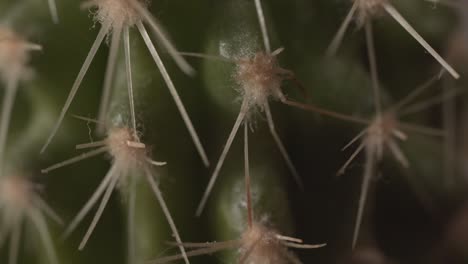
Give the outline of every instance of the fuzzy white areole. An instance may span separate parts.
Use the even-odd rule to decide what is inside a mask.
[[[382,5],[385,3],[388,3],[388,0],[352,0],[353,2],[356,6],[356,22],[358,26],[359,27],[363,27],[366,22],[367,21],[375,17],[381,16],[383,13]]]
[[[44,200],[40,196],[38,192],[38,186],[25,177],[20,174],[9,174],[0,178],[0,248],[9,239],[8,264],[16,264],[18,259],[20,244],[24,226],[27,225],[32,227],[37,230],[38,236],[44,247],[49,263],[54,264],[59,264],[59,262],[47,224],[45,216],[62,226],[63,224],[62,220]]]
[[[97,211],[86,233],[79,246],[80,250],[84,249],[86,244],[93,232],[106,206],[110,199],[112,193],[118,186],[127,188],[130,180],[129,177],[133,177],[132,172],[138,171],[142,173],[160,205],[176,240],[180,245],[179,247],[185,263],[189,263],[181,238],[157,183],[154,178],[152,166],[164,166],[166,162],[158,162],[151,159],[145,144],[140,141],[138,133],[131,128],[125,126],[111,128],[106,139],[100,141],[82,144],[76,146],[77,149],[85,149],[94,148],[94,150],[89,151],[75,157],[56,164],[41,171],[45,173],[80,161],[97,155],[107,153],[111,159],[111,167],[101,183],[64,232],[64,238],[71,234],[93,207],[97,204],[101,196],[102,198]],[[129,251],[134,247],[128,243]],[[130,188],[131,192],[135,192],[135,188]],[[131,222],[135,218],[129,216]],[[134,225],[130,222],[130,227]]]
[[[242,264],[256,264],[260,263],[265,264],[300,264],[302,263],[294,253],[288,250],[288,248],[305,249],[316,249],[326,246],[326,244],[318,244],[314,245],[306,244],[300,239],[281,235],[274,230],[259,222],[253,222],[241,235],[239,239],[220,242],[190,243],[182,243],[187,248],[192,248],[187,253],[188,256],[197,256],[211,254],[224,250],[235,250],[238,252],[237,263]],[[152,264],[163,264],[168,263],[182,259],[182,255],[175,255],[160,258],[150,262]],[[176,242],[170,244],[178,245]]]
[[[361,142],[337,173],[339,175],[344,174],[346,170],[349,166],[361,152],[365,152],[366,159],[362,182],[357,215],[354,230],[352,248],[354,249],[358,240],[359,232],[370,182],[374,172],[376,164],[382,161],[384,152],[387,149],[402,167],[408,168],[410,165],[404,153],[399,146],[399,142],[405,142],[408,138],[407,133],[412,132],[428,136],[443,137],[445,133],[440,129],[404,122],[400,120],[408,115],[420,112],[434,106],[442,103],[463,93],[460,89],[456,89],[433,96],[419,102],[413,101],[442,77],[443,72],[434,75],[421,85],[415,89],[394,105],[382,111],[380,96],[381,92],[377,76],[376,66],[376,62],[371,60],[371,65],[374,65],[374,69],[371,73],[376,108],[376,112],[373,119],[369,120],[332,111],[312,105],[308,105],[285,99],[283,103],[308,111],[350,123],[365,125],[365,128],[346,145],[342,150],[346,150],[352,145],[361,140]],[[370,58],[374,58],[371,54]]]
[[[396,104],[381,112],[377,112],[374,118],[364,130],[363,130],[346,145],[342,150],[345,150],[360,140],[361,141],[342,167],[338,170],[338,175],[344,174],[346,170],[359,153],[365,152],[366,161],[365,162],[357,215],[353,232],[352,248],[354,249],[357,243],[368,191],[372,177],[375,173],[376,165],[383,160],[384,151],[387,150],[403,168],[407,168],[411,165],[400,147],[398,142],[403,142],[408,139],[407,132],[413,132],[425,135],[439,137],[443,137],[444,133],[442,130],[428,127],[401,122],[400,119],[408,115],[420,112],[443,102],[460,94],[460,90],[455,90],[449,93],[445,93],[434,96],[418,102],[413,101],[440,79],[440,75],[436,75],[431,78],[415,89]]]
[[[280,67],[277,57],[283,50],[282,48],[272,51],[267,29],[262,5],[260,0],[255,0],[255,6],[264,44],[265,50],[239,58],[226,58],[193,53],[181,53],[184,55],[212,59],[218,59],[236,64],[236,71],[233,76],[238,85],[242,101],[239,114],[236,120],[217,163],[209,182],[197,209],[196,215],[200,216],[204,208],[235,137],[241,125],[249,128],[249,120],[256,109],[265,113],[271,134],[287,166],[300,188],[303,188],[301,179],[289,155],[276,130],[269,104],[270,99],[283,101],[287,100],[281,90],[282,83],[286,80],[295,80],[294,75],[289,71]]]
[[[234,74],[234,78],[238,85],[238,89],[242,102],[238,116],[231,131],[211,177],[201,201],[197,209],[196,215],[200,216],[203,210],[232,144],[237,133],[241,125],[248,127],[251,120],[256,112],[264,112],[266,116],[270,132],[289,170],[300,188],[303,188],[302,181],[289,155],[276,130],[269,104],[271,100],[278,100],[284,103],[288,101],[281,90],[282,84],[285,80],[293,80],[294,76],[291,72],[280,67],[277,58],[283,49],[281,48],[269,53],[261,51],[249,57],[230,59],[222,59],[236,64],[236,71]],[[209,58],[201,54],[182,53],[189,56],[199,56]]]
[[[424,135],[438,137],[443,137],[445,132],[440,129],[433,128],[401,121],[405,116],[419,112],[444,102],[461,94],[462,90],[455,90],[428,98],[419,102],[412,101],[419,96],[436,82],[440,79],[440,74],[436,74],[397,103],[383,111],[378,107],[374,119],[368,120],[318,108],[316,106],[300,104],[295,102],[290,101],[286,103],[308,111],[316,112],[325,116],[331,117],[339,120],[367,126],[342,149],[344,151],[357,142],[361,141],[337,173],[338,175],[342,175],[361,152],[365,153],[366,160],[365,162],[357,213],[353,232],[352,247],[354,249],[358,241],[361,224],[371,180],[375,173],[376,165],[381,162],[385,151],[388,151],[403,168],[408,168],[410,164],[404,153],[399,145],[400,142],[405,142],[408,138],[407,132],[412,132]],[[374,90],[374,94],[376,106],[380,106],[380,99],[377,99],[376,94],[380,95],[379,86],[377,85]]]
[[[349,0],[352,2],[352,6],[350,10],[339,28],[326,52],[327,56],[333,56],[339,48],[342,42],[346,32],[354,18],[356,21],[359,28],[364,27],[365,29],[366,38],[369,38],[372,30],[372,19],[379,16],[386,14],[390,16],[422,46],[453,78],[458,79],[460,76],[454,68],[443,58],[431,46],[409,23],[392,4],[390,0]]]
[[[111,96],[118,53],[121,42],[123,41],[127,84],[131,114],[132,128],[136,130],[136,123],[133,88],[131,58],[130,37],[129,30],[136,27],[162,76],[173,98],[198,152],[205,166],[209,166],[209,161],[196,131],[171,78],[156,48],[147,31],[145,24],[147,24],[156,38],[166,50],[182,71],[189,75],[194,75],[194,70],[177,51],[157,20],[153,16],[148,9],[149,1],[131,0],[91,0],[84,3],[83,7],[93,9],[94,18],[101,26],[96,38],[75,80],[57,121],[41,150],[41,153],[45,151],[57,133],[74,98],[98,50],[105,38],[110,37],[110,47],[98,116],[98,131],[101,135],[105,131],[106,117],[108,113],[109,101]]]
[[[182,243],[187,248],[192,248],[187,252],[187,256],[197,256],[215,253],[222,250],[236,250],[238,253],[237,262],[241,264],[285,264],[289,263],[298,264],[302,263],[295,254],[289,251],[288,248],[305,249],[316,249],[326,246],[326,244],[304,244],[302,239],[281,235],[273,228],[269,227],[268,221],[268,217],[262,216],[260,221],[255,220],[250,177],[250,170],[248,150],[248,127],[244,125],[244,154],[245,200],[241,199],[241,205],[245,204],[245,209],[247,212],[247,227],[245,227],[238,239],[220,242],[192,243]],[[184,257],[180,254],[178,255],[163,257],[155,260],[150,264],[162,264],[167,263],[181,259]],[[176,243],[173,245],[180,245]]]
[[[242,124],[246,127],[249,127],[250,120],[255,113],[262,112],[265,114],[270,132],[285,162],[287,167],[297,183],[299,188],[303,189],[302,180],[276,130],[275,125],[270,107],[270,101],[278,101],[287,105],[344,120],[364,124],[369,124],[367,120],[357,118],[327,110],[322,108],[293,101],[288,99],[281,89],[284,81],[291,81],[302,88],[292,71],[282,68],[279,64],[277,56],[281,54],[284,49],[280,48],[272,51],[270,43],[262,5],[260,0],[255,0],[255,5],[256,9],[265,50],[246,55],[242,54],[240,57],[228,58],[189,52],[181,53],[182,55],[215,60],[220,60],[229,63],[233,63],[236,67],[233,77],[237,84],[242,102],[238,116],[230,133],[205,191],[197,209],[196,215],[200,216],[207,202],[230,148],[239,129]]]
[[[361,188],[361,193],[354,231],[352,247],[356,245],[370,180],[376,163],[382,159],[384,149],[388,149],[400,164],[404,167],[410,166],[397,142],[406,140],[406,131],[411,131],[433,136],[442,136],[443,132],[437,129],[406,123],[398,120],[404,115],[420,111],[457,95],[459,90],[441,97],[439,95],[426,101],[409,106],[407,104],[424,91],[442,75],[443,71],[439,74],[434,76],[427,82],[413,91],[396,105],[382,112],[380,84],[378,78],[372,31],[370,23],[366,23],[366,38],[368,47],[372,85],[374,96],[376,111],[374,118],[370,120],[328,110],[317,106],[305,104],[288,99],[281,90],[282,81],[289,80],[296,81],[293,73],[280,67],[275,57],[284,49],[279,49],[269,53],[264,51],[259,52],[246,58],[236,58],[232,59],[195,53],[181,53],[184,55],[225,61],[236,64],[236,73],[234,77],[238,84],[242,99],[242,105],[237,119],[227,141],[196,212],[197,217],[202,213],[230,147],[241,124],[244,124],[246,143],[248,134],[248,115],[252,109],[258,109],[265,112],[271,133],[275,140],[290,170],[299,184],[300,179],[286,151],[275,130],[271,112],[269,108],[269,99],[277,100],[284,104],[330,117],[340,120],[365,126],[366,128],[353,139],[345,148],[362,138],[362,142],[340,170],[338,174],[343,173],[361,151],[365,149],[367,161]],[[250,183],[249,175],[246,170],[246,186]],[[266,32],[266,25],[261,24],[262,32]],[[244,156],[248,159],[247,150]],[[258,11],[259,15],[264,12]],[[269,40],[264,38],[265,43]]]
[[[423,110],[435,104],[441,103],[448,97],[452,97],[457,94],[451,93],[428,100],[418,105],[409,107],[411,109],[401,109],[426,89],[446,71],[454,78],[459,79],[459,75],[417,32],[392,5],[390,0],[351,0],[353,4],[348,14],[341,25],[327,51],[328,56],[335,55],[352,20],[356,17],[358,27],[364,27],[369,63],[369,69],[371,78],[375,108],[375,117],[364,130],[355,137],[344,149],[361,139],[362,141],[337,174],[342,174],[359,153],[364,150],[366,158],[356,219],[353,233],[352,246],[353,250],[357,243],[362,219],[370,183],[376,164],[382,160],[384,149],[388,149],[398,162],[404,167],[408,167],[409,163],[397,142],[406,140],[407,136],[402,131],[403,129],[410,130],[425,134],[441,136],[443,131],[399,122],[398,120],[402,115]],[[405,98],[395,106],[382,112],[381,94],[373,32],[372,19],[383,14],[388,14],[397,22],[443,66],[440,74],[433,77],[429,81],[413,91]]]

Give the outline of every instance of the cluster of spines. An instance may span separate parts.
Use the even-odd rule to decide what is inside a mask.
[[[363,194],[365,194],[369,179],[374,170],[373,166],[382,158],[383,148],[387,147],[399,162],[404,166],[408,166],[408,162],[396,143],[395,139],[406,140],[406,134],[400,130],[406,129],[418,131],[428,134],[438,134],[436,130],[412,125],[399,123],[396,119],[397,111],[409,112],[416,111],[403,108],[411,100],[428,86],[410,95],[388,111],[382,112],[376,62],[372,37],[372,28],[369,19],[382,9],[394,18],[430,52],[454,78],[459,78],[458,73],[430,47],[388,1],[367,0],[355,0],[349,15],[330,46],[329,53],[334,53],[341,41],[342,36],[354,13],[358,14],[358,24],[364,26],[369,53],[371,74],[374,91],[376,114],[374,120],[369,120],[351,117],[315,106],[302,104],[289,99],[281,92],[281,82],[295,78],[293,73],[280,67],[276,59],[282,49],[272,51],[265,20],[261,0],[254,0],[265,50],[246,58],[224,59],[235,64],[237,72],[235,76],[240,88],[243,100],[239,114],[198,210],[197,215],[201,213],[238,129],[243,125],[245,133],[246,199],[250,205],[250,197],[248,163],[248,143],[249,111],[256,108],[264,112],[272,135],[288,167],[301,187],[301,180],[287,152],[276,131],[269,105],[269,99],[275,99],[285,104],[344,120],[369,126],[350,143],[362,138],[362,142],[349,160],[339,172],[344,172],[348,164],[364,148],[367,158]],[[142,22],[148,23],[158,38],[168,50],[182,70],[189,74],[193,71],[171,44],[156,20],[151,16],[144,4],[136,0],[122,0],[118,2],[106,0],[96,0],[90,2],[97,6],[98,11],[96,19],[101,23],[102,27],[76,80],[59,119],[43,149],[50,143],[75,95],[93,58],[107,34],[111,34],[111,51],[105,81],[104,97],[97,123],[107,131],[108,137],[100,142],[78,145],[79,149],[97,147],[97,149],[86,154],[44,170],[45,172],[99,153],[109,152],[113,159],[113,164],[97,193],[105,195],[94,221],[79,248],[83,247],[90,235],[112,191],[119,181],[117,174],[125,173],[141,165],[160,202],[162,197],[150,175],[148,165],[163,165],[151,160],[146,153],[145,144],[141,143],[137,131],[137,122],[133,96],[129,36],[129,29],[136,25],[173,96],[205,165],[209,165],[207,157],[182,103],[179,98],[172,81]],[[130,120],[127,126],[115,128],[105,124],[109,124],[105,117],[108,110],[109,90],[111,89],[117,53],[122,35],[123,37],[129,104]],[[302,241],[294,238],[284,237],[266,230],[260,237],[267,240],[272,236],[288,245],[301,246]],[[252,208],[248,205],[249,231],[245,236],[251,237],[253,231],[264,230],[255,225],[252,215]],[[12,97],[4,96],[11,103],[5,102],[2,121],[9,120]],[[353,246],[355,245],[365,199],[363,195],[360,204]],[[187,256],[184,250],[184,243],[178,238],[177,244],[181,249],[183,258],[188,262]],[[27,44],[28,49],[40,49],[37,45]],[[0,127],[1,131],[9,129],[7,122]],[[86,205],[93,205],[97,197]],[[0,134],[0,139],[4,138],[5,132]],[[5,153],[1,147],[0,153]],[[76,225],[72,223],[71,230]],[[293,263],[298,261],[289,259]]]

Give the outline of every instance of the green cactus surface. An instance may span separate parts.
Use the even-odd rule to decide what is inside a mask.
[[[468,4],[460,0],[87,0],[0,0],[0,264],[86,264],[227,263],[257,264],[340,263],[378,264],[385,263],[468,263],[467,150],[466,74],[468,70]]]

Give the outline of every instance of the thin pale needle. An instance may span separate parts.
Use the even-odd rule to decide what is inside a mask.
[[[19,250],[21,234],[21,222],[18,222],[13,225],[13,229],[11,233],[10,243],[9,254],[9,264],[16,264],[17,262]]]
[[[395,105],[390,108],[391,111],[395,112],[405,106],[413,100],[427,89],[430,88],[432,84],[436,81],[440,79],[438,75],[435,75],[418,87],[412,91]]]
[[[340,150],[343,151],[350,147],[352,145],[358,140],[363,137],[364,134],[367,133],[368,128],[367,128],[363,130],[357,135],[348,143]]]
[[[361,192],[359,200],[358,210],[355,224],[354,228],[352,244],[352,249],[354,249],[356,245],[359,235],[362,219],[364,211],[368,193],[369,188],[374,168],[374,158],[375,154],[370,146],[366,146],[366,162],[365,167],[364,174],[361,186]]]
[[[233,245],[228,245],[230,246],[224,246],[204,248],[194,250],[186,252],[186,256],[190,257],[204,255],[214,253],[222,250],[227,249],[234,247]],[[161,258],[150,262],[152,264],[162,264],[171,262],[177,260],[183,259],[183,255],[173,255],[175,256],[170,256]]]
[[[80,120],[88,122],[97,124],[101,124],[104,125],[104,123],[100,122],[101,121],[95,119],[82,116],[78,115],[72,115],[72,117],[73,117]]]
[[[275,57],[282,53],[285,49],[284,47],[279,47],[281,48],[278,48],[269,54],[274,57]]]
[[[229,241],[213,242],[183,242],[182,245],[186,248],[200,248],[215,247],[219,247],[234,246],[235,245],[240,241],[236,240],[227,240]],[[180,245],[176,242],[165,242],[169,245],[179,246]]]
[[[382,3],[383,6],[387,13],[388,13],[418,42],[442,65],[442,67],[446,69],[455,79],[459,79],[460,75],[437,53],[424,39],[404,18],[391,4],[387,3]]]
[[[0,222],[0,248],[3,248],[3,246],[6,241],[11,230],[11,223],[9,223],[8,218],[7,214],[3,213],[1,217],[2,218]]]
[[[67,228],[62,236],[63,239],[69,236],[92,208],[93,207],[109,185],[117,170],[117,166],[113,165],[102,181],[98,187],[94,192],[91,197],[86,203],[75,217]]]
[[[444,155],[443,165],[444,169],[444,173],[446,181],[446,187],[451,187],[454,182],[456,170],[457,150],[458,147],[456,137],[457,131],[457,102],[453,98],[447,100],[443,102],[442,107],[442,113],[444,133],[444,141],[443,145]],[[450,92],[451,86],[446,78],[443,83],[443,96],[447,96]]]
[[[6,89],[5,87],[5,93],[3,101],[0,124],[0,174],[4,170],[2,169],[3,165],[5,151],[6,145],[6,141],[10,124],[12,112],[17,91],[19,78],[18,73],[9,79]]]
[[[54,221],[60,225],[64,225],[63,221],[58,215],[42,198],[38,196],[36,196],[35,198],[35,202],[39,205],[38,206],[45,214],[47,216]]]
[[[144,19],[150,26],[156,35],[156,37],[160,40],[162,45],[163,45],[175,62],[183,72],[189,75],[193,76],[195,73],[195,71],[180,54],[178,54],[177,50],[171,42],[168,36],[163,30],[161,26],[154,16],[152,16],[150,12],[137,1],[131,1],[131,2],[137,10],[143,17]]]
[[[112,36],[110,44],[110,48],[107,63],[101,100],[99,107],[98,118],[98,122],[97,130],[99,134],[103,134],[105,131],[106,117],[109,105],[110,98],[112,89],[112,85],[114,78],[120,44],[120,40],[122,31],[122,27],[120,26],[113,29]]]
[[[129,26],[125,26],[124,29],[124,44],[125,62],[126,74],[127,78],[127,82],[129,101],[130,110],[131,116],[132,128],[134,133],[137,133],[135,112],[134,97],[133,87],[132,76],[131,60],[130,45]],[[136,134],[133,136],[137,136]]]
[[[41,45],[33,43],[25,43],[24,45],[24,49],[30,51],[42,51],[43,49]]]
[[[297,243],[289,242],[282,241],[281,243],[286,246],[291,248],[304,249],[315,249],[319,248],[324,247],[328,244],[325,243],[321,244],[301,244]]]
[[[102,42],[109,31],[110,27],[110,23],[106,23],[102,25],[102,26],[83,64],[74,83],[66,101],[62,109],[59,117],[57,122],[52,130],[52,131],[41,150],[41,153],[43,153],[51,142],[60,127],[65,115],[69,108],[79,88],[84,77],[88,70],[90,65],[94,58]]]
[[[400,122],[400,126],[401,128],[406,130],[415,132],[431,136],[436,136],[440,137],[445,135],[444,134],[443,130],[439,129],[422,126],[408,123],[402,122]]]
[[[264,42],[265,50],[267,54],[271,53],[271,46],[265,19],[263,8],[261,2],[261,0],[255,0],[255,4],[258,18],[262,34],[262,37]]]
[[[180,243],[179,248],[186,264],[190,263],[187,256],[185,249],[182,244],[182,240],[181,239],[177,228],[170,213],[165,201],[159,188],[157,183],[155,181],[151,174],[151,173],[148,168],[145,168],[146,174],[147,179],[159,203],[168,222],[177,243]]]
[[[244,124],[244,159],[245,173],[244,171],[245,177],[245,191],[247,207],[248,222],[249,228],[251,228],[253,224],[253,211],[251,197],[251,184],[249,160],[248,134],[248,124],[247,120]]]
[[[193,125],[183,104],[171,79],[163,63],[148,34],[144,26],[141,22],[137,22],[137,26],[143,39],[162,75],[176,104],[189,132],[196,147],[204,163],[208,168],[209,162],[205,151],[195,130]]]
[[[204,54],[203,53],[187,52],[179,52],[180,55],[183,56],[198,58],[205,59],[221,61],[233,63],[235,63],[235,61],[231,59],[220,56]]]
[[[275,237],[280,240],[282,241],[286,241],[302,244],[303,242],[303,240],[301,239],[288,236],[280,235],[281,234],[276,234]]]
[[[32,211],[31,214],[32,221],[33,221],[38,231],[40,239],[42,240],[50,264],[59,264],[58,260],[56,252],[55,252],[51,236],[49,231],[45,220],[42,214],[38,211]]]
[[[55,24],[58,24],[59,22],[59,20],[57,8],[55,1],[56,0],[48,0],[49,9],[52,19]]]
[[[451,99],[465,92],[464,90],[459,89],[455,89],[452,91],[445,92],[441,95],[437,95],[418,103],[412,105],[400,111],[398,114],[399,117],[406,115],[411,114],[422,111],[426,109],[442,103],[447,100]]]
[[[286,164],[294,178],[299,187],[303,192],[304,190],[304,186],[302,180],[299,175],[299,174],[292,161],[278,134],[277,133],[268,102],[266,103],[265,104],[265,111],[269,128],[273,138],[281,153],[286,163]]]
[[[201,201],[196,211],[196,215],[198,218],[201,214],[204,208],[209,196],[216,181],[222,166],[236,135],[238,130],[244,119],[247,113],[248,109],[248,103],[246,99],[244,99],[238,116],[233,127],[220,157],[217,163]]]
[[[163,166],[167,165],[167,162],[165,162],[155,161],[149,158],[145,159],[147,160],[147,162],[155,166]]]
[[[341,44],[345,34],[353,18],[357,8],[357,1],[354,1],[354,3],[352,6],[345,19],[340,26],[339,30],[338,31],[334,37],[331,43],[327,49],[326,54],[327,58],[335,55],[338,49]]]
[[[98,141],[86,143],[76,145],[75,149],[76,148],[78,150],[82,149],[86,149],[95,147],[99,147],[103,146],[107,144],[107,141],[105,140],[101,140],[103,141]]]
[[[395,158],[403,167],[408,168],[409,166],[409,162],[406,157],[403,153],[401,149],[394,140],[387,140],[386,143],[392,154],[393,154]]]
[[[293,101],[290,100],[285,98],[281,98],[281,102],[287,105],[291,106],[308,111],[309,111],[330,117],[340,120],[359,124],[369,125],[370,123],[368,120],[343,114],[336,112],[327,110],[313,105],[305,104]]]
[[[136,178],[131,177],[130,182],[130,189],[128,201],[127,225],[128,233],[128,244],[127,242],[128,250],[128,263],[136,263],[136,243],[135,218],[136,196],[137,192],[136,185]]]
[[[103,147],[84,153],[80,155],[64,161],[51,166],[45,169],[41,170],[42,173],[49,173],[49,172],[62,167],[67,166],[85,159],[98,155],[107,151],[107,147]]]
[[[360,152],[361,152],[365,145],[365,143],[361,143],[353,153],[348,159],[345,163],[339,170],[337,173],[337,175],[341,175],[345,173],[346,170],[350,164]]]
[[[96,213],[88,229],[79,246],[79,250],[83,250],[86,245],[86,244],[93,232],[97,224],[101,217],[103,212],[109,201],[112,193],[119,179],[118,175],[115,175],[113,179],[111,179],[111,181],[106,190]]]
[[[381,116],[382,110],[381,101],[380,88],[378,76],[377,65],[377,61],[375,51],[375,47],[373,33],[372,24],[370,20],[365,23],[365,32],[367,48],[371,75],[372,87],[374,94],[374,101],[376,109],[376,114],[378,117]]]

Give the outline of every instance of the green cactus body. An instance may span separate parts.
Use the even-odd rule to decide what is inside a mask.
[[[192,263],[234,263],[257,264],[305,263],[403,263],[466,263],[466,158],[465,129],[466,96],[460,96],[466,83],[466,5],[462,1],[352,0],[227,0],[221,1],[147,0],[2,0],[0,4],[0,49],[10,38],[1,28],[9,28],[43,50],[31,53],[31,68],[18,83],[17,89],[6,91],[2,88],[16,83],[1,73],[0,98],[10,102],[1,106],[12,113],[10,121],[0,115],[0,122],[10,123],[7,133],[0,136],[0,263],[57,264],[103,263],[158,264],[184,260],[183,246]],[[383,114],[411,93],[419,82],[433,76],[435,87],[444,85],[444,91],[430,88],[402,108],[388,114],[385,125],[376,102],[381,101]],[[220,173],[202,216],[194,217],[210,173]],[[327,56],[327,50],[336,48],[332,38],[354,5],[354,13],[335,56]],[[362,230],[356,249],[351,251],[350,242],[361,199]],[[353,159],[345,175],[338,179],[334,176],[360,145],[363,151]],[[376,60],[370,63],[366,33],[372,29]],[[83,78],[73,102],[61,113],[67,94]],[[47,150],[40,155],[41,149],[54,126],[60,128]],[[305,192],[300,192],[287,168],[301,176]],[[395,20],[400,14],[426,41],[414,41],[415,34],[405,22]],[[90,64],[85,76],[77,74],[90,50],[94,46],[84,66]],[[360,139],[351,148],[341,149],[366,128]],[[128,61],[132,78],[133,100],[129,97]],[[221,151],[236,120],[227,151]],[[453,68],[445,72],[440,71],[445,58]],[[442,59],[420,46],[430,44]],[[374,135],[379,133],[392,140],[392,146]],[[221,165],[203,166],[216,160],[223,153]],[[8,62],[1,70],[13,72],[15,66]],[[323,249],[312,250],[322,246],[304,244],[328,242]],[[86,161],[72,162],[97,154],[101,156]],[[250,175],[250,197],[247,192],[246,174]],[[360,189],[370,188],[368,194],[359,198]],[[170,42],[160,24],[164,26],[173,38]],[[457,39],[448,39],[455,29],[458,33]],[[108,104],[99,105],[101,97],[108,98]],[[363,172],[367,171],[363,188],[360,180]],[[125,59],[127,38],[130,61]],[[79,159],[61,161],[77,154]],[[176,227],[181,238],[172,236]],[[52,209],[65,221],[62,225]],[[5,57],[0,50],[0,64]],[[436,81],[442,74],[446,81]],[[194,66],[195,73],[184,59]]]

